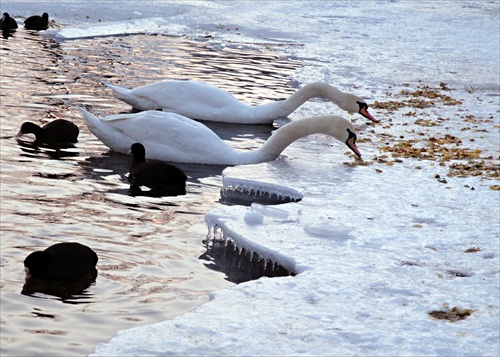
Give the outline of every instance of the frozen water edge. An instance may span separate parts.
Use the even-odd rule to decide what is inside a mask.
[[[498,250],[495,227],[482,223],[493,222],[498,215],[497,200],[487,187],[477,185],[477,191],[467,191],[458,184],[451,190],[444,190],[439,183],[425,175],[406,182],[400,178],[415,175],[414,170],[402,166],[395,169],[399,172],[372,186],[368,167],[356,167],[350,174],[352,180],[339,180],[340,184],[334,187],[307,187],[306,182],[301,187],[306,195],[301,202],[269,207],[280,211],[266,211],[264,207],[219,206],[206,215],[209,226],[217,226],[234,239],[237,244],[286,266],[299,274],[294,277],[272,279],[264,278],[210,294],[211,301],[173,320],[117,333],[110,344],[97,345],[95,355],[137,354],[174,355],[361,355],[382,353],[392,355],[494,355],[498,350]],[[443,309],[443,304],[476,310],[470,318],[457,323],[435,320],[428,315],[428,311]],[[459,208],[448,207],[457,195],[457,190],[470,205]],[[307,161],[294,160],[294,168],[313,174]],[[252,211],[263,216],[262,223],[245,222],[245,218]],[[246,167],[232,168],[231,175],[235,181],[240,172],[244,178]],[[318,192],[324,189],[330,191],[328,197],[342,197],[341,201],[327,200]],[[481,247],[481,252],[470,254],[463,252],[472,245]],[[141,347],[140,340],[147,341],[147,347]],[[261,164],[264,168],[275,163]],[[453,274],[449,272],[458,271],[465,274]],[[280,180],[282,186],[288,180]]]
[[[116,21],[77,27],[71,27],[58,30],[49,30],[42,33],[46,36],[53,38],[57,41],[71,40],[98,37],[139,34],[149,34],[168,33],[173,35],[185,33],[186,26],[169,23],[166,19],[160,18],[147,18],[128,21]]]
[[[258,181],[254,178],[256,172],[267,170],[271,175],[270,167],[262,167],[262,165],[249,165],[246,170],[235,177],[231,175],[233,168],[230,167],[225,169],[222,174],[222,181],[223,186],[221,190],[221,201],[226,204],[237,204],[248,205],[253,202],[257,203],[272,204],[280,204],[290,202],[296,202],[301,200],[303,196],[301,191],[289,186],[284,186],[277,184],[275,178],[279,176],[279,165],[272,166],[273,175],[267,178],[268,181],[262,179]]]

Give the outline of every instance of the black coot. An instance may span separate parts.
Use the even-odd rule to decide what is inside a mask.
[[[28,18],[24,21],[25,27],[26,29],[35,30],[45,30],[48,28],[49,20],[49,15],[45,13],[44,12],[42,16],[35,15]]]
[[[134,158],[131,166],[128,179],[132,186],[135,187],[145,186],[156,192],[170,192],[175,194],[168,194],[170,195],[182,195],[186,193],[185,188],[187,177],[179,168],[157,160],[150,160],[146,161],[146,152],[144,146],[139,143],[134,143],[130,148]]]
[[[0,20],[0,28],[3,30],[14,30],[18,28],[18,25],[15,19],[10,16],[7,12],[5,12]]]
[[[41,127],[33,122],[27,122],[23,123],[20,130],[16,136],[16,138],[24,134],[34,134],[36,138],[36,142],[51,144],[67,144],[76,142],[79,134],[79,130],[78,126],[71,122],[64,119],[57,119]]]
[[[43,251],[37,251],[30,254],[24,261],[27,279],[34,278],[38,279],[62,281],[74,281],[82,279],[90,275],[97,276],[96,266],[98,259],[97,254],[90,248],[77,242],[66,242],[53,245]]]

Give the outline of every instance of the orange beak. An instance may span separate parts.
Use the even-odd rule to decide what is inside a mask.
[[[357,147],[355,142],[356,138],[355,137],[351,137],[346,141],[346,145],[361,159],[361,155]]]
[[[380,121],[375,119],[368,111],[367,108],[367,106],[365,106],[360,109],[359,113],[366,118],[376,123],[379,123]]]

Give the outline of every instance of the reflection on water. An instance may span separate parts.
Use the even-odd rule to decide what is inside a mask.
[[[150,189],[141,186],[131,185],[129,190],[129,194],[134,197],[138,196],[153,197],[161,197],[176,196],[185,195],[186,193],[185,187],[182,187],[178,185],[165,185],[162,187],[157,187]]]
[[[59,159],[74,156],[78,156],[78,151],[70,151],[68,150],[76,147],[73,144],[62,147],[56,145],[44,144],[38,144],[34,142],[21,140],[17,139],[19,146],[23,153],[20,155],[23,156],[33,158],[41,156],[45,156],[54,159]]]
[[[34,278],[32,277],[25,282],[22,289],[21,294],[38,298],[47,298],[56,297],[65,303],[80,304],[92,302],[92,294],[87,290],[95,281],[98,273],[96,270],[95,273],[85,277],[76,281],[68,282],[52,281]]]
[[[111,92],[102,85],[103,80],[132,87],[163,79],[198,79],[222,87],[248,103],[257,103],[284,98],[294,90],[288,86],[288,76],[295,71],[298,64],[281,59],[273,53],[231,48],[212,49],[207,44],[164,36],[136,36],[80,40],[58,43],[19,28],[10,38],[0,38],[1,72],[0,84],[1,122],[0,130],[1,199],[1,296],[1,355],[84,355],[90,352],[95,344],[109,339],[118,330],[168,319],[187,311],[207,300],[208,293],[231,285],[223,274],[207,268],[198,257],[206,251],[202,241],[208,232],[203,216],[220,197],[222,167],[203,165],[178,165],[188,176],[186,195],[167,197],[132,196],[127,178],[131,157],[111,152],[87,130],[75,108],[76,104],[87,107],[98,116],[130,111],[129,107],[113,97]],[[92,248],[99,257],[95,282],[83,282],[65,290],[49,284],[24,280],[23,261],[30,253],[63,241],[77,241]],[[59,118],[73,121],[80,129],[79,141],[68,149],[38,146],[28,140],[16,141],[14,137],[25,120],[42,125]],[[237,149],[254,149],[270,136],[271,126],[208,125]]]
[[[201,255],[200,259],[207,261],[206,267],[215,271],[224,272],[228,281],[238,284],[244,282],[258,279],[264,276],[269,277],[276,277],[293,276],[296,274],[289,271],[279,264],[271,260],[260,257],[257,253],[252,252],[244,248],[238,248],[230,238],[220,239],[209,235],[205,241],[207,251]]]

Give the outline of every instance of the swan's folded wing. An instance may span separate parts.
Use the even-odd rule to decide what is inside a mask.
[[[142,143],[146,149],[148,159],[155,159],[164,161],[194,163],[204,163],[211,164],[223,162],[227,162],[235,151],[211,130],[203,124],[177,114],[154,111],[148,111],[135,114],[116,115],[104,118],[102,124],[110,127],[114,133],[111,144],[109,134],[102,138],[97,135],[105,144],[114,150],[125,153],[129,151],[131,145],[136,142]]]
[[[145,86],[134,88],[131,93],[136,101],[141,102],[142,106],[152,109],[161,109],[164,111],[178,113],[193,119],[219,121],[225,121],[219,117],[224,117],[231,116],[231,113],[236,113],[246,107],[231,94],[224,90],[215,86],[206,83],[194,81],[164,81],[150,84]]]

